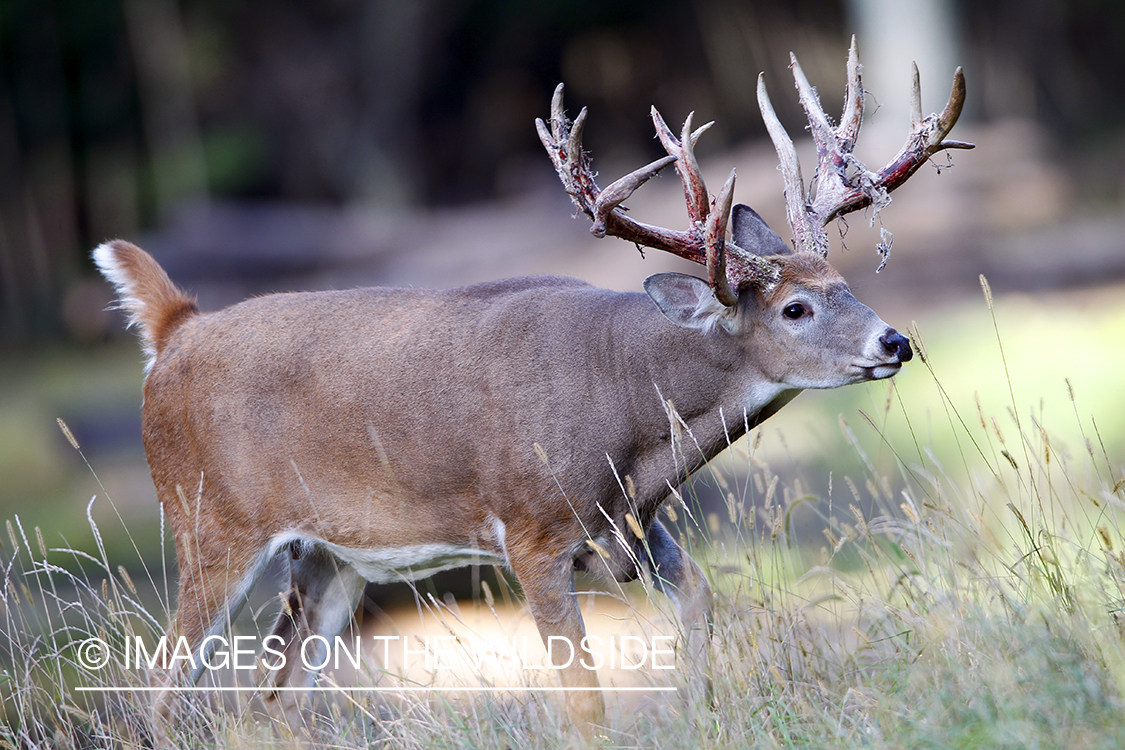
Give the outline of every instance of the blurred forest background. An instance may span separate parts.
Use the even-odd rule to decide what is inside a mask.
[[[155,512],[139,440],[140,354],[88,259],[90,249],[107,238],[128,237],[150,250],[208,309],[267,291],[381,283],[443,286],[521,273],[562,272],[615,288],[638,290],[644,277],[674,262],[651,257],[643,263],[630,246],[593,242],[568,202],[536,137],[533,119],[547,114],[555,83],[566,82],[568,109],[591,108],[586,141],[606,182],[656,156],[647,108],[655,103],[669,122],[716,120],[698,148],[706,175],[717,186],[731,165],[739,166],[739,199],[754,205],[785,236],[780,181],[754,98],[754,80],[763,69],[782,122],[798,137],[804,125],[787,67],[789,50],[796,52],[830,114],[841,106],[848,39],[858,33],[870,114],[858,151],[874,168],[898,149],[908,129],[905,106],[911,58],[920,62],[925,112],[941,110],[956,65],[965,66],[970,98],[953,136],[979,145],[918,173],[882,218],[897,237],[890,265],[877,279],[864,219],[853,218],[844,243],[855,252],[834,255],[860,297],[897,326],[978,295],[977,274],[987,273],[997,293],[1053,300],[1098,299],[1096,311],[1115,308],[1125,273],[1125,5],[1118,0],[730,0],[589,2],[552,0],[0,0],[0,509],[84,535],[81,503],[100,490],[54,424],[66,418],[116,503]],[[682,197],[674,178],[664,177],[630,201],[653,224],[683,225]],[[1096,340],[1103,353],[1121,350],[1121,341]]]

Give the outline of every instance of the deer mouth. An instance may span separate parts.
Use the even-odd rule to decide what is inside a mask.
[[[896,374],[902,367],[902,363],[898,361],[894,361],[871,366],[860,366],[860,370],[866,380],[873,380],[886,379]]]

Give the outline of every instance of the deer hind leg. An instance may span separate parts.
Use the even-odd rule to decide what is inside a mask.
[[[656,587],[672,599],[680,619],[686,642],[686,660],[689,672],[688,705],[710,705],[713,698],[709,664],[711,628],[711,590],[702,570],[673,538],[658,520],[654,520],[646,535],[646,549],[642,558]]]
[[[267,683],[275,688],[309,688],[315,683],[320,670],[313,668],[327,662],[336,637],[341,634],[350,622],[357,608],[365,582],[355,569],[314,543],[297,540],[288,546],[289,578],[288,588],[283,594],[283,606],[272,632],[263,645],[271,650],[263,654],[263,663],[268,671]],[[272,712],[282,717],[294,733],[305,724],[301,707],[302,695],[300,691],[271,689],[267,686],[265,690],[266,701]]]
[[[175,688],[197,683],[210,662],[217,639],[207,637],[222,635],[241,611],[249,594],[266,569],[271,553],[265,544],[257,548],[252,544],[216,544],[205,551],[186,538],[177,536],[177,557],[180,564],[177,611],[167,639],[167,653],[181,655],[191,650],[191,659],[173,658],[166,669],[162,664],[150,671],[149,682],[155,689],[152,715],[156,746],[171,746],[172,726],[177,721],[182,696]]]
[[[580,609],[573,591],[572,557],[564,555],[552,556],[532,551],[522,551],[509,547],[510,564],[523,590],[526,600],[544,644],[549,648],[557,671],[564,688],[572,688],[566,692],[567,711],[571,720],[584,735],[591,736],[605,721],[605,705],[599,686],[596,671],[582,666],[582,660],[590,661],[582,647],[585,631]],[[568,656],[574,656],[564,668]]]

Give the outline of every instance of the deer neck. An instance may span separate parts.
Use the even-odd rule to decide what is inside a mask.
[[[646,321],[644,337],[621,356],[629,356],[640,370],[635,382],[650,382],[651,391],[639,394],[638,422],[648,425],[639,450],[646,463],[650,461],[662,467],[654,473],[678,476],[681,481],[790,402],[801,391],[772,381],[762,373],[744,347],[722,329],[705,333],[679,328],[669,323],[653,308]]]

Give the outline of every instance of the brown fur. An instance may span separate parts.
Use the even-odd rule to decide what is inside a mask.
[[[771,302],[777,302],[791,294],[795,288],[803,288],[823,294],[827,292],[832,286],[845,284],[844,278],[821,256],[810,253],[801,253],[790,256],[776,256],[771,259],[778,269],[778,281],[766,298]]]

